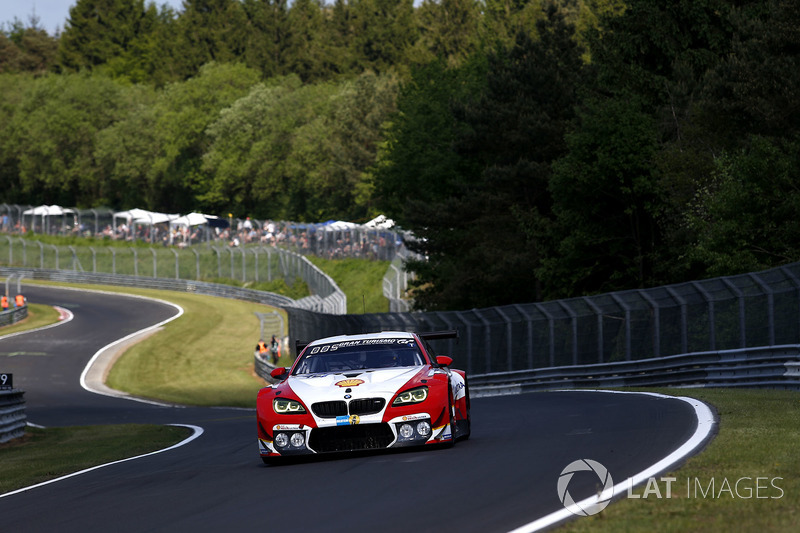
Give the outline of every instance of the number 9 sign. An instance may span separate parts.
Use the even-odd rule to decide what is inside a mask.
[[[0,389],[8,389],[12,388],[13,383],[12,374],[0,373]]]

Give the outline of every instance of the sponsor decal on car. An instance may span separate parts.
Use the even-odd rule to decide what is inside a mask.
[[[403,422],[404,421],[411,421],[418,420],[426,418],[429,418],[429,415],[425,414],[417,414],[415,415],[407,415],[402,417]]]
[[[342,380],[335,383],[334,385],[338,386],[339,387],[354,387],[364,383],[364,381],[360,379],[345,379],[347,380]]]
[[[277,431],[286,430],[301,430],[303,429],[303,425],[299,425],[291,424],[292,425],[280,424],[282,425],[277,425],[273,426],[273,430]]]
[[[404,344],[412,346],[413,344],[413,339],[389,338],[381,338],[379,339],[367,339],[346,341],[330,344],[319,345],[311,347],[309,354],[312,355],[319,353],[325,353],[331,351],[336,351],[340,348],[365,346],[374,345],[393,345]]]
[[[352,415],[348,416],[336,416],[336,426],[349,425],[356,425],[360,423],[360,417],[357,415]]]

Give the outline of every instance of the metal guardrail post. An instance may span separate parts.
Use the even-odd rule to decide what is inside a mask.
[[[577,316],[576,312],[568,305],[566,301],[560,300],[556,302],[565,310],[570,317],[571,321],[572,341],[572,359],[574,365],[578,365],[578,339]]]
[[[689,282],[703,297],[706,301],[708,309],[709,315],[709,350],[712,351],[716,350],[716,335],[715,326],[716,322],[714,300],[701,284],[697,282]]]
[[[631,333],[631,313],[630,306],[617,295],[613,293],[609,294],[615,302],[624,310],[625,316],[625,359],[629,362],[632,358]]]
[[[638,290],[637,292],[650,306],[653,313],[654,326],[653,343],[653,353],[654,357],[660,357],[661,328],[660,307],[654,299],[648,294],[646,290]]]
[[[768,302],[768,307],[767,311],[768,315],[768,327],[769,343],[774,346],[775,342],[775,328],[774,305],[774,293],[765,282],[761,279],[757,273],[751,273],[747,276],[755,281],[766,295]],[[744,332],[744,327],[741,328]]]
[[[744,348],[747,346],[746,341],[746,313],[744,297],[742,291],[737,287],[727,278],[721,278],[721,282],[732,292],[736,295],[738,301],[739,315],[739,347]]]
[[[601,309],[594,303],[592,299],[588,297],[581,298],[595,313],[597,317],[597,349],[598,361],[599,363],[603,362],[604,354],[604,332],[603,313]]]
[[[536,303],[535,306],[543,315],[547,317],[548,321],[549,345],[548,353],[550,366],[555,366],[555,320],[553,315],[548,311],[544,305]]]
[[[672,298],[679,303],[681,310],[681,352],[684,353],[688,352],[688,313],[686,301],[671,287],[668,286],[664,288]]]
[[[155,250],[151,247],[148,248],[152,255],[153,273],[152,277],[157,279],[157,263],[156,254]]]

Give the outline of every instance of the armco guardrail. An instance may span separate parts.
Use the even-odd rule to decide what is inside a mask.
[[[752,387],[800,389],[800,345],[786,345],[713,352],[692,353],[652,359],[601,364],[544,368],[512,372],[502,372],[470,376],[470,391],[476,396],[482,396],[542,390],[656,386],[699,387]]]
[[[0,327],[10,325],[20,321],[27,317],[28,313],[27,305],[17,308],[12,308],[6,311],[0,312]]]
[[[0,390],[0,443],[4,443],[16,438],[23,436],[26,425],[26,421],[24,391],[17,389],[11,389],[7,390]]]
[[[20,271],[58,271],[132,278],[157,279],[161,285],[169,281],[200,284],[202,279],[228,278],[245,283],[285,279],[288,285],[295,278],[302,279],[317,298],[310,302],[301,302],[295,305],[334,315],[346,313],[346,297],[333,280],[302,255],[280,248],[269,247],[243,248],[232,247],[222,248],[204,246],[182,250],[166,247],[139,248],[135,247],[84,247],[45,245],[40,242],[6,236],[0,239],[0,261],[13,272]]]
[[[294,300],[288,297],[268,292],[242,288],[219,284],[188,280],[155,278],[56,270],[32,269],[0,268],[0,277],[22,273],[26,279],[41,280],[86,284],[96,284],[148,288],[186,292],[236,299],[255,302],[276,307],[291,307],[298,306],[303,308],[304,302]],[[341,295],[341,291],[333,291],[324,298],[319,298],[314,306],[304,307],[310,309],[332,308],[340,312],[346,303]]]

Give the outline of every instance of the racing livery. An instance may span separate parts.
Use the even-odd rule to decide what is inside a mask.
[[[436,356],[429,344],[428,340],[457,337],[457,331],[418,333],[392,331],[386,332],[323,338],[305,345],[292,367],[273,369],[272,376],[280,381],[259,391],[257,399],[257,425],[259,452],[265,464],[277,458],[300,455],[453,443],[458,439],[467,439],[470,433],[470,401],[465,371],[450,369],[452,358],[444,356]]]

